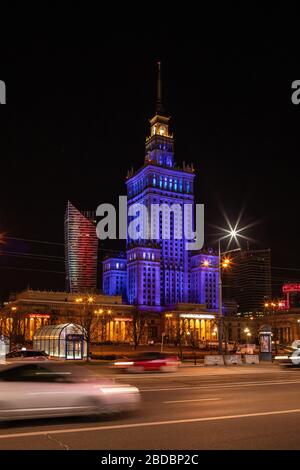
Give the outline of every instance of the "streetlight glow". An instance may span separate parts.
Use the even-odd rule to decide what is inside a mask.
[[[228,258],[224,258],[222,262],[222,267],[225,268],[229,267],[231,260]]]
[[[228,239],[228,242],[226,250],[228,250],[233,240],[240,249],[240,244],[239,239],[242,239],[250,241],[255,242],[255,240],[244,234],[245,230],[249,229],[258,224],[258,221],[253,222],[248,224],[244,226],[240,226],[240,222],[242,217],[242,210],[240,213],[235,224],[232,224],[223,209],[222,212],[227,224],[227,228],[222,227],[212,224],[210,225],[219,230],[218,237],[221,240]]]

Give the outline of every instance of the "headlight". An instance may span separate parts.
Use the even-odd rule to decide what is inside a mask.
[[[137,393],[140,391],[135,387],[106,387],[100,389],[102,393],[107,394],[113,394],[118,393],[116,394],[123,393]]]
[[[115,366],[119,366],[123,365],[125,366],[129,366],[134,364],[134,362],[115,362],[114,364]]]

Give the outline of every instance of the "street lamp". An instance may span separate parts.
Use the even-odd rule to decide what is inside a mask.
[[[275,312],[284,307],[284,302],[271,300],[272,301],[266,302],[265,302],[264,306],[266,310],[268,310],[272,312],[272,325],[274,332],[274,341],[275,353],[277,356],[278,348],[278,340],[277,321],[277,317]]]
[[[252,335],[249,328],[247,327],[243,330],[246,336],[246,337],[250,338]]]
[[[89,295],[85,297],[79,297],[75,298],[75,303],[82,305],[83,305],[83,318],[81,319],[84,326],[86,339],[87,347],[87,361],[89,360],[90,352],[91,330],[92,323],[93,311],[88,311],[88,315],[86,315],[86,305],[91,306],[95,300],[94,296]]]
[[[223,237],[218,240],[218,260],[219,258],[218,267],[219,280],[218,289],[218,351],[221,355],[223,351],[223,328],[222,305],[222,267],[226,269],[230,266],[230,259],[226,257],[222,262],[222,258],[221,260],[222,255],[226,255],[232,252],[240,251],[242,248],[237,248],[229,251],[221,252],[221,240],[229,236],[236,237],[237,233],[234,229],[228,236]]]

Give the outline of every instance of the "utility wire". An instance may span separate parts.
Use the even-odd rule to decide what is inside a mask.
[[[14,237],[9,237],[5,236],[4,239],[15,240],[19,241],[23,241],[35,243],[47,244],[54,245],[58,245],[63,246],[64,244],[65,243],[54,242],[38,240],[29,239]]]
[[[8,266],[0,266],[0,269],[16,270],[29,271],[34,271],[48,273],[52,273],[65,275],[65,272],[63,271],[44,270],[40,269],[30,268],[24,268]]]
[[[5,236],[4,235],[3,240],[7,239],[10,240],[22,241],[36,243],[46,244],[51,245],[64,246],[65,244],[63,243],[46,241],[29,239],[22,238],[16,237],[9,237]],[[99,246],[98,251],[116,253],[121,252],[126,250],[122,249],[114,249],[100,248]]]

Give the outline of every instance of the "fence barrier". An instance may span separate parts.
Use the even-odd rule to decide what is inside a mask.
[[[245,364],[259,364],[259,356],[256,354],[245,354],[244,356],[244,360]]]
[[[223,355],[206,355],[204,359],[204,364],[207,365],[224,365],[224,359]]]
[[[242,364],[242,359],[241,355],[235,354],[237,355],[225,355],[225,364],[228,365],[237,365]]]

